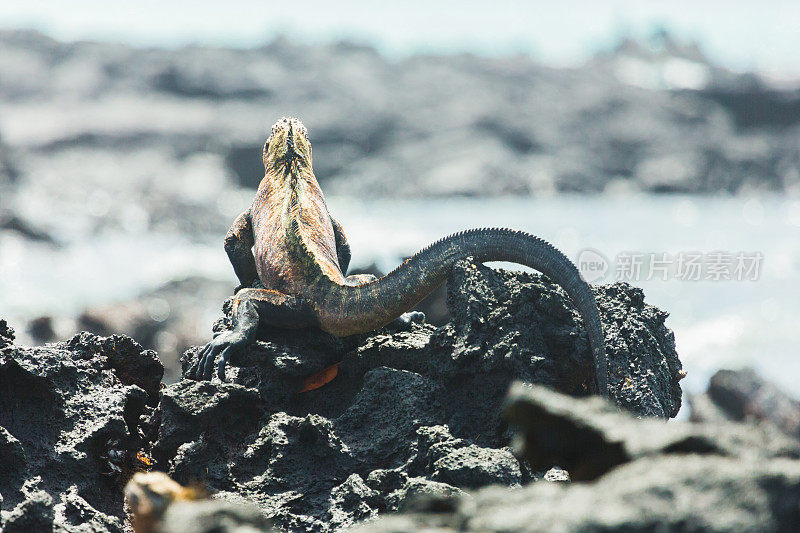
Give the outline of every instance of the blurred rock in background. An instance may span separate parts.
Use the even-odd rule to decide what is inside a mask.
[[[773,426],[787,435],[796,438],[800,438],[800,401],[764,378],[751,369],[733,370],[722,369],[711,376],[706,393],[689,395],[689,402],[692,422],[718,422],[722,421],[747,422]]]
[[[469,55],[417,56],[398,61],[388,60],[369,47],[346,43],[306,46],[280,38],[261,48],[239,49],[188,47],[172,50],[90,42],[62,43],[33,32],[0,32],[0,132],[3,144],[0,167],[24,189],[33,179],[46,191],[69,182],[68,195],[94,192],[98,182],[113,182],[107,209],[119,204],[117,195],[133,190],[152,200],[150,224],[184,224],[195,219],[186,212],[210,201],[225,179],[253,189],[261,178],[260,150],[271,124],[282,115],[298,115],[309,127],[315,152],[316,173],[330,194],[396,196],[533,194],[546,191],[602,191],[620,187],[646,191],[735,192],[753,189],[784,191],[798,186],[800,92],[769,87],[755,75],[735,73],[709,63],[696,47],[680,45],[663,32],[644,43],[628,41],[577,68],[547,69],[527,57],[483,58]]]
[[[194,277],[168,282],[154,291],[147,292],[128,302],[90,308],[81,313],[77,320],[76,330],[89,332],[104,336],[123,334],[131,336],[145,348],[155,350],[165,367],[165,382],[172,382],[178,379],[179,358],[190,346],[203,345],[210,340],[209,318],[219,313],[221,302],[233,292],[232,284]]]

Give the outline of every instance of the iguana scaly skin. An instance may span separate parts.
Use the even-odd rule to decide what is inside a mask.
[[[607,392],[606,362],[601,322],[591,289],[568,258],[544,240],[529,234],[508,229],[473,229],[450,235],[421,250],[380,280],[367,275],[345,276],[350,259],[350,250],[341,227],[331,216],[312,168],[312,152],[306,129],[299,120],[283,118],[275,124],[263,150],[265,174],[250,208],[237,218],[225,239],[225,247],[240,283],[233,305],[233,330],[220,334],[205,347],[189,375],[198,379],[210,379],[218,354],[217,374],[223,381],[225,366],[233,351],[241,349],[252,341],[259,323],[288,328],[317,327],[336,336],[344,336],[371,331],[395,320],[443,283],[455,262],[471,256],[477,261],[508,261],[522,264],[544,273],[564,289],[578,309],[587,330],[596,372],[594,391],[605,396]]]

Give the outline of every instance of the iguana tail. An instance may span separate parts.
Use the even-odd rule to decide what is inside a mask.
[[[587,330],[596,372],[596,392],[607,395],[607,367],[601,322],[594,297],[589,286],[581,277],[577,268],[564,254],[545,241],[533,235],[508,229],[473,229],[451,235],[434,243],[417,253],[384,277],[360,286],[348,286],[330,282],[314,303],[322,329],[339,336],[368,332],[389,323],[410,309],[445,281],[448,274],[456,261],[472,256],[477,262],[504,261],[517,263],[536,269],[549,277],[563,288],[576,306]]]

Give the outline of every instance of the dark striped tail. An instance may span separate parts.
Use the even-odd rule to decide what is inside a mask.
[[[507,229],[473,229],[447,236],[417,253],[384,277],[358,287],[335,285],[317,306],[323,328],[334,334],[346,335],[370,331],[390,322],[414,306],[444,281],[456,261],[472,256],[477,262],[502,261],[518,263],[540,271],[563,288],[575,305],[586,327],[594,361],[596,376],[594,392],[607,396],[607,366],[601,320],[591,288],[581,277],[577,268],[564,254],[547,242],[531,234]]]

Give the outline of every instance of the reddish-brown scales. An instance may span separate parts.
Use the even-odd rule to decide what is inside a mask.
[[[532,235],[507,229],[485,229],[469,230],[446,237],[423,249],[380,280],[370,276],[345,276],[350,258],[350,251],[341,226],[331,217],[313,170],[312,150],[306,129],[298,119],[284,118],[275,124],[263,150],[265,176],[249,209],[237,218],[225,239],[225,247],[240,283],[234,305],[234,329],[220,335],[207,345],[190,374],[197,378],[211,379],[215,357],[220,356],[216,373],[224,380],[224,368],[232,350],[240,349],[253,339],[258,323],[290,328],[316,326],[338,337],[370,331],[397,319],[443,282],[455,262],[471,256],[477,261],[512,261],[537,269],[561,285],[576,305],[588,333],[596,370],[595,391],[606,395],[606,366],[602,328],[593,295],[573,264],[560,252],[543,240]]]

